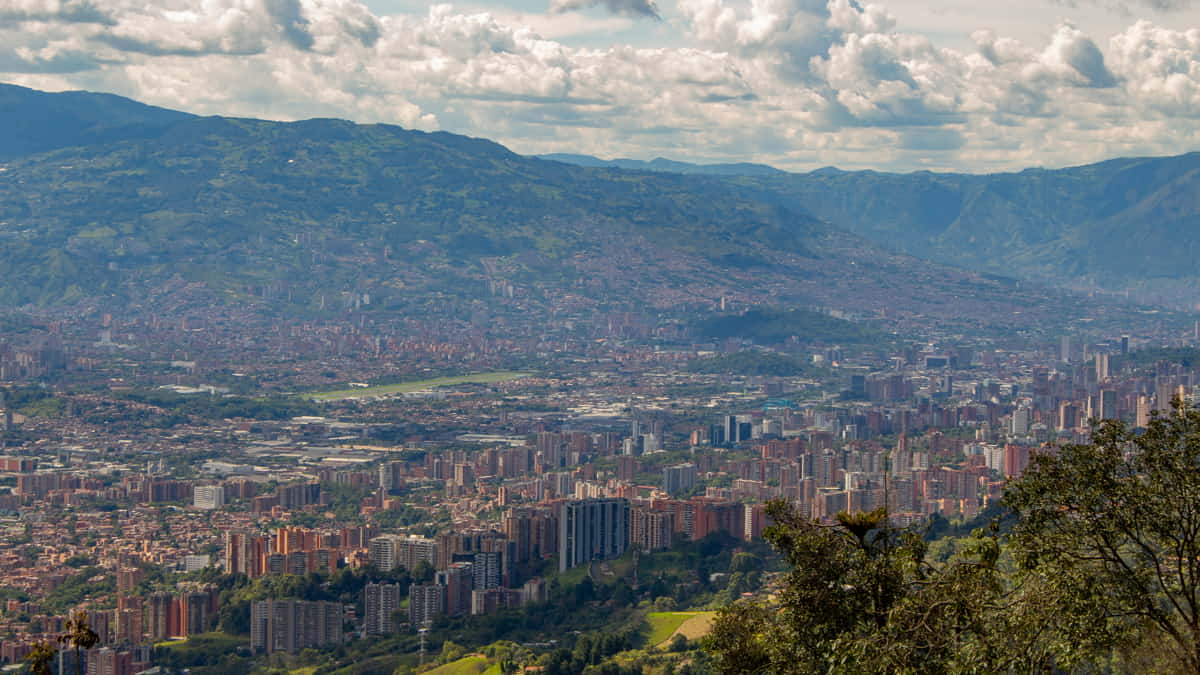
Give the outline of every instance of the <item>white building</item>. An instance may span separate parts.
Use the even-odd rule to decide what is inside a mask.
[[[209,510],[221,508],[225,505],[225,500],[224,487],[217,485],[202,485],[194,487],[194,496],[193,503],[195,507]]]

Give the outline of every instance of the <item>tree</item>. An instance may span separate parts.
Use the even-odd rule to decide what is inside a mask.
[[[918,537],[904,536],[887,525],[885,509],[856,514],[839,513],[837,526],[824,526],[782,501],[768,503],[767,512],[774,522],[763,534],[785,557],[791,567],[779,593],[779,608],[749,607],[737,605],[721,611],[706,645],[716,654],[716,665],[718,672],[826,672],[838,657],[831,649],[837,641],[861,632],[877,630],[886,624],[888,612],[905,591],[905,561],[920,560],[925,548]]]
[[[1172,664],[1158,663],[1155,669],[1179,668],[1188,672],[1200,672],[1200,412],[1186,409],[1176,400],[1170,413],[1154,415],[1144,433],[1134,434],[1118,421],[1102,422],[1089,445],[1071,445],[1036,455],[1024,475],[1010,485],[1004,500],[1020,515],[1012,536],[1024,568],[1057,579],[1067,609],[1077,615],[1098,617],[1098,627],[1072,621],[1071,642],[1094,640],[1099,629],[1131,651],[1142,641],[1163,645]]]
[[[436,574],[436,571],[432,564],[425,560],[420,560],[415,566],[411,573],[412,578],[414,583],[427,583],[432,582]]]
[[[717,673],[920,673],[1039,672],[1052,662],[1061,642],[1054,626],[1063,607],[1050,580],[1031,572],[1016,578],[1005,569],[1004,539],[998,528],[975,530],[944,563],[930,560],[920,531],[891,527],[884,509],[855,514],[841,513],[830,526],[811,519],[784,502],[770,502],[766,510],[774,522],[763,534],[784,555],[791,569],[784,577],[775,602],[741,601],[722,609],[704,643]]]
[[[444,664],[456,661],[464,657],[467,651],[461,646],[447,639],[443,644],[440,656],[440,662]]]
[[[739,552],[732,555],[729,571],[732,573],[745,573],[762,571],[764,566],[761,558],[753,553],[745,552]]]
[[[90,627],[86,612],[79,610],[64,623],[65,632],[57,637],[59,644],[65,646],[70,645],[74,650],[77,669],[79,675],[83,674],[83,664],[81,652],[94,647],[99,641],[99,636]]]
[[[683,652],[688,650],[689,646],[689,641],[682,633],[676,633],[671,639],[668,645],[668,650],[671,652]]]
[[[31,675],[53,675],[52,663],[57,652],[57,648],[49,640],[43,640],[34,644],[32,650],[25,658],[29,668]]]

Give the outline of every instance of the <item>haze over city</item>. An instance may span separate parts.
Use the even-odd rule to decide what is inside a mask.
[[[1200,8],[1187,0],[974,3],[945,0],[514,0],[434,5],[403,0],[0,0],[0,670],[37,675],[799,675],[837,673],[1200,673]]]

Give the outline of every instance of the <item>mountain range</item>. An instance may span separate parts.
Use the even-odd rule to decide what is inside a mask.
[[[1030,169],[1015,173],[981,175],[922,172],[903,174],[825,169],[807,173],[768,172],[756,164],[741,172],[738,165],[685,165],[686,173],[730,176],[760,200],[786,208],[802,208],[831,225],[857,234],[891,250],[961,267],[1077,288],[1132,292],[1147,300],[1189,305],[1199,302],[1195,262],[1200,254],[1200,152],[1171,157],[1114,159],[1096,164],[1054,170]],[[673,163],[657,161],[629,167],[647,170],[676,170]],[[589,166],[589,161],[564,154],[560,159]]]
[[[1063,317],[1079,304],[1074,297],[1012,281],[1014,275],[1053,279],[1034,253],[1051,249],[1071,254],[1045,231],[1057,228],[1084,237],[1084,218],[1105,218],[1106,232],[1116,233],[1150,203],[1177,210],[1176,225],[1193,216],[1182,196],[1182,168],[1196,158],[1175,158],[1178,167],[1128,160],[1063,172],[1030,172],[1001,177],[829,171],[792,175],[755,164],[684,168],[662,160],[629,169],[522,157],[488,140],[323,119],[287,123],[187,115],[108,95],[77,92],[54,94],[0,85],[0,123],[22,131],[0,142],[0,301],[19,306],[155,307],[174,287],[202,288],[207,302],[238,303],[265,311],[323,311],[332,303],[411,312],[507,294],[545,309],[571,303],[655,312],[710,308],[723,299],[737,306],[769,304],[838,310],[860,316],[945,321],[965,326],[1010,329],[1014,320],[1034,325]],[[1087,261],[1104,259],[1101,248],[1062,273],[1086,280]],[[1011,271],[1003,261],[1036,261]]]
[[[734,176],[772,176],[783,175],[787,172],[768,165],[752,163],[698,164],[658,158],[649,161],[623,158],[605,160],[588,155],[565,153],[538,154],[536,158],[595,168],[611,168],[631,170],[701,175]]]

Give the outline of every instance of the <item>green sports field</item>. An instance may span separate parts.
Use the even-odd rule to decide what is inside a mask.
[[[468,384],[490,384],[509,381],[529,376],[531,373],[511,371],[499,371],[488,373],[438,378],[385,385],[320,392],[305,394],[306,398],[319,401],[328,401],[376,397],[400,394],[432,388]]]

